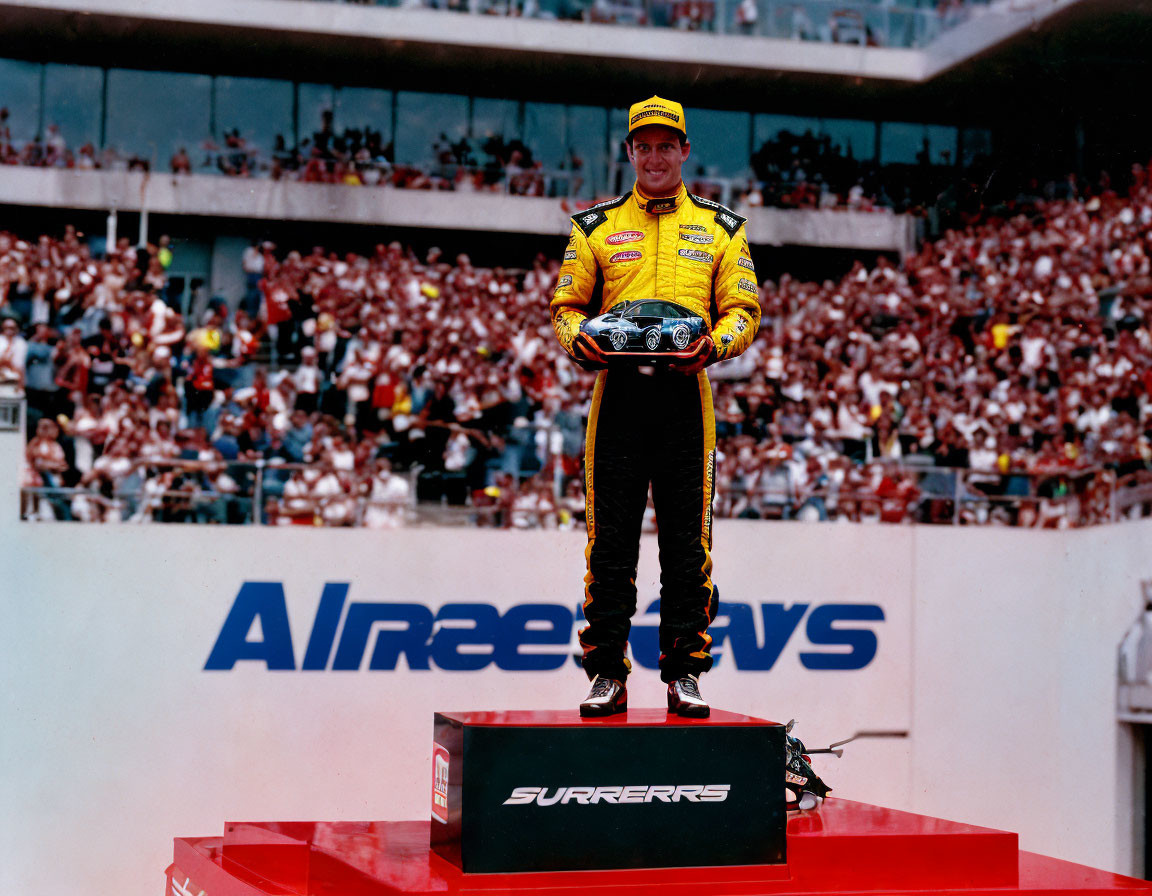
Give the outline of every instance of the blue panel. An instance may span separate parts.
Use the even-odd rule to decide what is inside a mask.
[[[324,111],[335,111],[335,90],[329,85],[301,83],[298,89],[299,104],[297,125],[299,141],[303,144],[306,140],[311,141],[313,134],[321,129]]]
[[[524,141],[533,151],[535,155],[547,168],[556,169],[567,162],[567,152],[565,110],[563,105],[551,103],[527,103],[525,106]]]
[[[112,69],[108,76],[107,145],[116,149],[123,155],[135,155],[148,160],[155,170],[167,170],[170,158],[181,147],[186,148],[196,167],[203,161],[202,145],[210,135],[211,77],[204,75]]]
[[[216,138],[221,141],[226,132],[238,129],[242,138],[256,148],[259,161],[266,164],[277,135],[282,135],[289,145],[292,141],[292,123],[293,85],[288,81],[220,76],[216,78]]]
[[[702,170],[706,176],[732,178],[747,174],[749,167],[749,156],[751,116],[743,112],[690,109],[684,110],[691,146],[691,154],[684,168],[684,178],[687,183]]]
[[[99,148],[100,138],[100,122],[102,106],[103,74],[101,68],[78,66],[47,64],[46,69],[45,94],[45,126],[57,125],[66,144],[74,154],[85,142]]]
[[[343,87],[336,91],[336,104],[335,127],[340,133],[349,128],[362,131],[368,128],[380,133],[384,144],[388,143],[392,138],[392,114],[393,92],[375,88]]]
[[[36,136],[39,125],[40,101],[40,64],[4,59],[0,59],[0,108],[7,110],[7,125],[13,143],[17,151]],[[4,122],[0,121],[0,130],[4,129]]]
[[[468,120],[468,100],[466,96],[417,92],[397,92],[396,97],[399,132],[396,136],[396,163],[428,166],[435,161],[434,146],[443,135],[453,142],[466,135]]]
[[[885,122],[881,126],[881,163],[886,164],[896,163],[915,164],[926,151],[930,164],[943,164],[955,161],[957,129],[953,127],[912,123]]]

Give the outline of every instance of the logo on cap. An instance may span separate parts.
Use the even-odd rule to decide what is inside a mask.
[[[635,128],[637,122],[647,118],[656,117],[667,118],[679,126],[679,116],[664,109],[657,108],[639,112],[631,117],[630,124],[631,128]]]
[[[686,129],[684,111],[681,104],[664,99],[658,96],[652,96],[646,100],[633,104],[629,110],[629,133],[647,124],[662,124],[677,130],[686,135]]]

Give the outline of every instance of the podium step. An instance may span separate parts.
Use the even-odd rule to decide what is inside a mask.
[[[224,838],[176,838],[167,896],[428,896],[450,894],[521,894],[529,896],[571,896],[575,893],[645,896],[833,896],[874,892],[902,896],[1005,896],[1009,894],[1152,894],[1152,883],[1017,850],[1017,835],[844,800],[828,799],[819,811],[793,814],[787,823],[788,865],[739,865],[710,867],[542,872],[507,874],[466,874],[429,848],[430,822],[310,822],[228,823]]]
[[[640,709],[604,718],[582,718],[576,709],[561,711],[438,713],[434,714],[431,848],[439,855],[468,873],[486,873],[779,864],[785,863],[785,728],[778,723],[720,710],[703,719],[685,719],[662,710]]]

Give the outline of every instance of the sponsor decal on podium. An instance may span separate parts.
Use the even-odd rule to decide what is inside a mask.
[[[433,743],[433,762],[434,776],[432,794],[432,818],[444,824],[448,824],[448,787],[450,760],[449,750],[437,743]]]

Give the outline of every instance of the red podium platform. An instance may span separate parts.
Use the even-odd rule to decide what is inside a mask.
[[[176,838],[166,896],[385,896],[447,894],[547,896],[620,893],[635,896],[836,896],[854,894],[979,896],[1131,893],[1152,894],[1151,883],[1020,851],[1016,834],[831,798],[817,810],[784,814],[784,728],[776,723],[717,710],[707,720],[686,720],[655,710],[640,709],[607,719],[581,720],[576,712],[435,714],[430,820],[405,822],[228,822],[223,837]]]
[[[312,822],[228,823],[224,837],[175,839],[174,862],[168,869],[168,896],[381,896],[404,894],[521,894],[525,896],[571,896],[575,893],[670,894],[729,896],[797,896],[815,894],[883,893],[898,896],[937,894],[945,896],[1004,896],[1009,893],[1058,894],[1152,893],[1151,883],[1017,850],[1017,835],[830,797],[819,810],[793,814],[787,823],[788,865],[503,874],[467,874],[429,850],[429,822]]]

